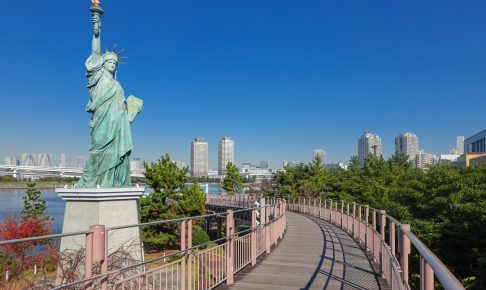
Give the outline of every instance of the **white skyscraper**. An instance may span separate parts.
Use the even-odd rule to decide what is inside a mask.
[[[16,158],[14,157],[5,157],[5,165],[9,165],[13,166],[17,165],[16,162]]]
[[[208,143],[202,138],[195,138],[191,145],[190,173],[192,177],[199,177],[208,176]]]
[[[66,167],[67,163],[66,165],[66,155],[65,153],[61,153],[61,158],[60,167]]]
[[[464,154],[464,140],[465,140],[464,136],[457,136],[456,139],[456,145],[457,153],[460,154]]]
[[[78,162],[77,167],[80,168],[84,168],[85,161],[85,157],[83,156],[78,156]]]
[[[44,167],[52,167],[52,155],[47,153],[39,153],[38,155],[37,162],[37,166]]]
[[[130,167],[131,171],[135,171],[142,170],[143,168],[143,162],[139,159],[141,158],[132,158],[132,160],[130,162]]]
[[[35,154],[26,153],[21,155],[21,165],[24,166],[37,166],[37,158],[36,154]]]
[[[416,134],[408,132],[401,134],[395,138],[395,152],[400,152],[404,153],[409,156],[408,157],[409,161],[416,163],[416,157],[419,152],[418,138]]]
[[[312,151],[312,155],[313,159],[317,157],[318,155],[324,165],[326,161],[326,157],[327,153],[325,150],[321,149],[316,149]]]
[[[363,166],[365,161],[366,157],[371,154],[379,158],[382,154],[382,146],[381,139],[378,135],[368,132],[364,132],[362,136],[359,138],[358,143],[358,155],[361,166]]]
[[[230,162],[234,164],[235,164],[234,159],[234,140],[233,140],[228,137],[222,137],[218,144],[218,171],[219,175],[224,176],[226,173],[226,165]]]

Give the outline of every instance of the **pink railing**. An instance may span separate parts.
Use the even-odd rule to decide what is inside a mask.
[[[225,212],[200,216],[106,228],[102,225],[94,226],[85,232],[70,233],[18,240],[0,241],[0,250],[4,247],[26,242],[41,241],[45,244],[50,243],[55,239],[70,237],[79,237],[79,243],[84,245],[80,250],[78,264],[74,270],[81,275],[76,281],[66,281],[59,278],[59,267],[71,262],[60,259],[57,273],[51,273],[51,284],[44,288],[65,289],[145,289],[202,290],[211,289],[224,282],[228,284],[234,283],[233,275],[248,265],[255,265],[257,257],[265,253],[270,253],[272,245],[276,245],[278,240],[282,238],[286,225],[285,213],[286,209],[286,201],[278,199],[265,206],[265,199],[258,199],[260,206],[255,206],[256,199],[246,198],[228,197],[225,203],[224,199],[208,199],[208,204],[224,203],[226,207],[234,208]],[[118,231],[165,223],[179,223],[180,239],[180,250],[176,252],[146,261],[133,263],[129,265],[113,265],[117,260],[111,260],[109,255],[110,243],[109,235]],[[195,246],[192,241],[192,227],[195,222],[206,218],[216,218],[224,220],[226,225],[225,236],[207,243]],[[247,229],[237,232],[237,226],[234,215],[243,215],[249,219],[249,224]]]
[[[318,217],[328,221],[343,229],[356,239],[373,254],[374,261],[379,265],[382,277],[386,279],[391,289],[411,289],[409,280],[410,272],[409,258],[411,251],[412,244],[419,255],[420,267],[420,290],[434,290],[435,276],[445,290],[465,289],[462,285],[440,260],[412,233],[410,225],[401,223],[391,216],[387,215],[384,210],[378,210],[365,205],[327,199],[318,199],[300,198],[291,200],[286,206],[290,210]]]

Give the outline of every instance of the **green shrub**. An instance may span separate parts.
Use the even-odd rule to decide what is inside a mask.
[[[199,226],[195,225],[194,227],[193,225],[192,240],[194,246],[206,243],[208,243],[210,240],[209,236],[205,230],[204,230]],[[208,246],[207,245],[203,247],[200,248],[204,249]]]

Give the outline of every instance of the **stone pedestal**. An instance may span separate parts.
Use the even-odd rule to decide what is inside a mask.
[[[128,225],[132,225],[140,223],[140,217],[138,201],[144,192],[146,188],[138,187],[120,188],[59,188],[55,190],[61,198],[66,201],[66,205],[64,217],[63,229],[62,233],[82,231],[87,231],[93,225],[103,225],[107,228]],[[143,254],[140,229],[139,227],[132,227],[128,228],[108,231],[108,255],[122,248],[129,251],[133,260],[138,261],[143,261]],[[60,250],[78,250],[85,247],[85,236],[81,235],[61,238]]]

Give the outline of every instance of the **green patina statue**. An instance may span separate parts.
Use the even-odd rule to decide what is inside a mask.
[[[130,123],[143,108],[143,101],[132,96],[125,100],[125,93],[116,78],[117,67],[120,62],[120,55],[115,50],[101,54],[100,49],[101,16],[103,11],[98,1],[94,1],[91,10],[94,29],[93,29],[92,52],[86,62],[88,84],[87,87],[90,94],[90,100],[86,108],[92,115],[89,125],[91,129],[91,143],[90,154],[85,163],[82,178],[76,183],[75,187],[125,187],[131,185],[130,155],[133,146],[130,127]]]

